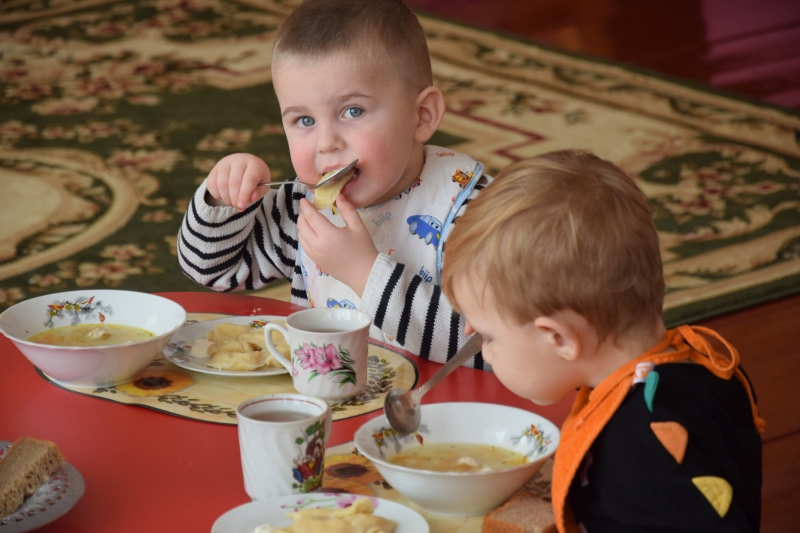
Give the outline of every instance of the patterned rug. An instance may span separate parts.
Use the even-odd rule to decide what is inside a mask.
[[[218,159],[234,151],[250,151],[267,160],[276,179],[293,175],[276,101],[270,83],[270,50],[278,25],[298,2],[291,0],[7,0],[0,8],[0,309],[32,296],[80,287],[111,287],[147,291],[199,290],[178,268],[175,245],[178,226],[192,193]],[[800,286],[800,117],[794,112],[740,100],[604,62],[583,58],[436,19],[422,18],[433,61],[435,82],[444,92],[449,111],[432,142],[466,152],[483,161],[491,174],[516,160],[555,149],[583,147],[617,163],[635,178],[650,198],[661,237],[667,288],[665,315],[670,325],[706,317],[797,291]]]

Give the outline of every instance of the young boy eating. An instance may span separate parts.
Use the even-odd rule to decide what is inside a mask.
[[[563,424],[561,442],[555,457],[552,497],[559,532],[759,531],[760,518],[761,464],[761,421],[750,384],[739,367],[739,353],[715,332],[704,328],[684,326],[666,331],[661,316],[664,286],[658,236],[646,198],[631,179],[613,164],[583,152],[561,151],[519,162],[502,171],[472,204],[450,236],[442,280],[443,291],[467,320],[466,333],[483,335],[483,355],[503,384],[516,394],[542,405],[550,404],[579,388],[571,414]],[[708,337],[721,341],[727,355],[716,352]]]
[[[446,109],[441,91],[434,86],[425,36],[417,17],[399,0],[309,0],[298,7],[283,24],[274,44],[272,74],[297,181],[273,191],[258,184],[270,181],[270,170],[262,160],[251,154],[232,154],[219,161],[193,198],[183,222],[178,243],[180,266],[190,278],[215,290],[259,289],[278,276],[290,280],[292,302],[302,306],[353,307],[373,317],[373,337],[442,363],[464,343],[463,322],[441,293],[438,279],[443,258],[442,246],[455,220],[489,180],[478,161],[452,150],[423,145],[435,132]],[[335,208],[315,209],[305,186],[318,183],[324,174],[358,159],[355,176],[341,190]],[[476,355],[471,364],[481,369],[483,360]]]

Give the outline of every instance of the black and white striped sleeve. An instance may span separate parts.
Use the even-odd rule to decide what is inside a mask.
[[[464,334],[465,319],[455,312],[438,285],[423,283],[421,277],[403,264],[395,262],[384,254],[379,254],[372,268],[362,299],[373,319],[374,324],[409,351],[432,361],[443,363],[450,359],[468,338]],[[457,214],[454,224],[472,201],[492,179],[485,177],[480,180]],[[479,354],[464,365],[489,371],[489,365],[484,363],[483,357]]]
[[[299,212],[299,201],[304,195],[301,188],[296,188],[290,184],[271,191],[260,201],[254,203],[241,213],[228,206],[214,207],[205,202],[206,188],[204,183],[194,195],[184,217],[178,238],[178,254],[180,266],[185,274],[198,283],[216,291],[225,292],[243,289],[251,290],[261,288],[276,278],[297,279],[297,220]],[[293,282],[292,295],[296,292],[305,297],[304,291],[296,290]]]

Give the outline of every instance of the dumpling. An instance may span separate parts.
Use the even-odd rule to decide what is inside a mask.
[[[250,331],[250,327],[245,325],[239,325],[231,323],[222,323],[215,326],[214,330],[207,332],[206,337],[207,339],[219,344],[227,340],[238,340],[239,336]]]
[[[333,183],[314,189],[314,193],[313,206],[319,210],[325,209],[332,206],[342,189],[355,174],[355,168],[344,177]],[[325,173],[321,178],[320,182],[324,180],[339,169]]]
[[[220,351],[204,364],[209,367],[221,370],[230,370],[247,371],[254,370],[263,366],[266,362],[266,357],[262,351],[244,352],[230,352]]]

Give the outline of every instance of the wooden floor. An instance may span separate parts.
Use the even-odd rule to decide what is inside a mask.
[[[412,8],[470,25],[519,35],[556,47],[621,62],[705,84],[783,106],[800,109],[800,0],[405,0]],[[744,365],[755,386],[762,414],[767,422],[763,455],[764,471],[762,532],[771,533],[800,531],[800,393],[800,353],[800,294],[708,320],[702,324],[717,330],[739,348]]]

